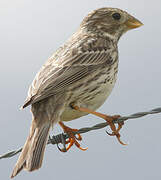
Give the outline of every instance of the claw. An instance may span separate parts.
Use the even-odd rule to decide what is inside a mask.
[[[112,132],[113,133],[109,133],[107,130],[106,133],[110,136],[114,136],[116,135]]]
[[[89,148],[82,148],[78,142],[76,140],[75,144],[80,150],[85,151]]]
[[[80,134],[76,134],[78,135],[75,135],[75,138],[79,141],[83,140],[82,139],[82,136]]]
[[[63,152],[67,152],[66,147],[65,148],[61,148],[60,149],[59,144],[57,144],[57,149],[58,147],[59,151]]]
[[[123,143],[120,139],[121,138],[116,136],[120,144],[125,146],[129,144],[127,144]]]
[[[120,140],[120,138],[121,136],[119,132],[124,124],[124,122],[119,122],[118,124],[118,128],[116,128],[115,123],[114,125],[113,121],[118,119],[120,116],[118,115],[114,115],[116,116],[106,116],[105,120],[107,121],[112,131],[112,133],[109,133],[107,130],[106,133],[111,136],[116,136],[116,137],[120,144],[124,145],[128,145],[124,143]]]
[[[66,147],[66,142],[67,142],[64,137],[62,133],[61,135],[61,137],[62,143],[64,148],[60,148],[59,145],[60,144],[57,144],[57,148],[62,152],[67,152]]]

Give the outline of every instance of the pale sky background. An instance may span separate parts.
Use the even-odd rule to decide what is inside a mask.
[[[27,95],[28,88],[36,73],[49,56],[76,30],[84,16],[86,16],[90,11],[100,7],[117,7],[126,10],[144,23],[143,27],[129,32],[122,37],[119,43],[120,58],[119,71],[117,83],[112,93],[109,98],[99,111],[109,114],[115,114],[128,115],[136,112],[149,110],[161,106],[161,1],[139,0],[81,0],[83,1],[74,0],[0,0],[0,60],[1,64],[0,69],[0,110],[1,114],[0,121],[0,154],[19,148],[23,145],[28,134],[31,121],[31,116],[29,108],[20,112],[19,108],[23,103]],[[83,134],[83,138],[82,147],[88,147],[88,150],[84,152],[74,147],[67,153],[63,153],[59,152],[56,146],[48,145],[46,149],[43,165],[41,169],[32,173],[23,171],[14,179],[21,180],[42,180],[46,179],[50,180],[62,180],[66,179],[75,180],[89,179],[96,180],[101,179],[118,180],[161,180],[161,114],[157,114],[134,120],[128,121],[125,125],[121,132],[123,141],[130,144],[125,147],[120,145],[115,138],[107,136],[104,129],[99,130]],[[4,180],[8,179],[17,160],[18,155],[11,158],[0,160],[0,179]],[[70,127],[79,128],[93,125],[104,121],[91,115],[89,115],[75,121],[67,123]],[[61,132],[60,128],[56,126],[51,134]]]

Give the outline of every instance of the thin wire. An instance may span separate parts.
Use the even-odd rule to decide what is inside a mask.
[[[144,112],[140,112],[133,114],[132,114],[128,116],[123,116],[112,122],[117,123],[127,121],[129,119],[134,119],[142,117],[147,115],[161,113],[161,106],[160,108],[156,108],[149,111]],[[70,137],[66,134],[63,133],[59,134],[55,136],[50,137],[47,144],[53,144],[53,145],[57,144],[58,148],[59,148],[58,144],[60,143],[64,144],[63,145],[65,149],[65,140]],[[77,132],[73,132],[76,136],[76,134],[80,134],[87,133],[87,132],[95,130],[104,128],[109,125],[107,122],[103,122],[105,123],[100,123],[95,125],[91,127],[87,127],[79,129]],[[17,149],[19,150],[15,150],[7,153],[0,156],[0,159],[13,157],[14,156],[23,150],[22,149],[22,148]]]

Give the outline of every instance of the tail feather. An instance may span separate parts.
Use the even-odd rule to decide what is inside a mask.
[[[40,131],[39,130],[39,129],[36,130],[40,132],[38,132],[35,133],[35,137],[32,139],[36,140],[35,139],[37,140],[33,142],[31,147],[30,148],[28,153],[28,157],[26,161],[26,166],[24,168],[29,171],[32,171],[41,167],[43,158],[42,154],[44,154],[45,147],[48,139],[49,135],[50,124],[47,125],[49,126],[42,127],[44,128]],[[38,137],[37,135],[39,133]]]
[[[34,124],[32,124],[31,131],[29,137],[28,137],[21,153],[18,160],[12,173],[11,178],[15,177],[24,167],[25,170],[32,171],[38,169],[41,167],[44,153],[46,144],[49,136],[49,132],[50,128],[51,127],[49,122],[43,124],[39,127],[34,127],[33,128]]]

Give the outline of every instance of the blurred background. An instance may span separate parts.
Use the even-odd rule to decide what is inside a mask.
[[[60,0],[16,0],[12,1],[8,0],[0,0],[0,102],[0,125],[0,154],[17,149],[23,145],[29,132],[31,120],[31,116],[29,107],[20,112],[19,108],[23,103],[27,95],[28,88],[35,75],[47,58],[75,32],[83,18],[92,10],[102,7],[116,7],[125,10],[143,22],[145,24],[140,28],[126,33],[121,39],[119,43],[119,58],[120,58],[118,79],[115,87],[112,93],[106,102],[98,111],[109,114],[115,114],[128,115],[136,112],[149,110],[161,106],[161,10],[161,0],[152,1],[140,0],[131,1],[127,0],[122,1],[118,0],[84,0],[80,1],[70,0],[66,1]],[[99,179],[142,180],[161,179],[161,173],[160,169],[161,165],[161,114],[151,115],[135,120],[129,120],[125,125],[121,131],[121,138],[129,146],[123,146],[118,143],[115,138],[107,136],[104,129],[90,132],[83,135],[82,147],[88,147],[88,150],[84,152],[74,147],[67,153],[63,153],[59,152],[56,146],[48,145],[46,149],[44,161],[41,169],[32,173],[28,173],[23,170],[15,179],[32,180],[56,179],[61,180],[66,179],[75,180],[90,179],[95,180]],[[0,160],[0,179],[7,180],[9,177],[19,155],[10,158]],[[91,115],[66,123],[66,124],[74,128],[79,128],[93,125],[104,121]],[[51,134],[56,134],[61,132],[60,127],[55,126]]]

